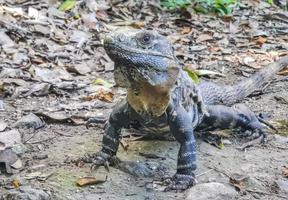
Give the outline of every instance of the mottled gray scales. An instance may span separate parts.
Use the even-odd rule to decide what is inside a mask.
[[[288,64],[288,57],[282,58],[277,62],[267,66],[251,77],[233,86],[222,86],[206,81],[201,81],[200,85],[196,86],[185,71],[183,71],[177,61],[171,43],[163,36],[154,31],[149,31],[145,30],[137,31],[125,30],[127,31],[117,31],[107,35],[104,41],[104,46],[108,56],[115,62],[115,80],[118,85],[127,89],[127,98],[113,109],[106,127],[102,143],[102,150],[83,160],[92,162],[95,165],[105,165],[117,152],[121,136],[121,129],[125,127],[131,127],[136,128],[145,133],[149,132],[158,135],[171,134],[180,144],[180,148],[178,154],[176,174],[170,178],[166,190],[184,190],[195,184],[195,170],[197,166],[196,157],[196,142],[194,136],[194,131],[211,131],[219,129],[237,128],[243,131],[247,131],[256,132],[265,140],[264,126],[261,119],[245,105],[239,104],[229,107],[250,94],[271,79],[276,72],[280,70]]]

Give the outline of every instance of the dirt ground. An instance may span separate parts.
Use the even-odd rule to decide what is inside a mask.
[[[50,195],[49,199],[90,200],[100,199],[135,200],[144,200],[185,199],[191,190],[180,193],[163,192],[164,186],[154,178],[135,177],[113,167],[108,172],[103,168],[90,171],[90,165],[77,166],[73,161],[87,153],[92,153],[101,149],[101,140],[103,132],[102,125],[88,128],[85,127],[85,120],[92,116],[107,117],[114,105],[125,97],[125,90],[118,88],[108,88],[91,84],[97,77],[113,84],[113,64],[99,45],[104,33],[109,32],[108,26],[142,28],[152,27],[168,36],[174,44],[180,63],[194,68],[218,72],[226,77],[214,76],[212,81],[224,84],[232,84],[248,76],[280,56],[288,54],[288,38],[282,26],[287,28],[288,16],[286,10],[283,20],[265,20],[264,15],[279,12],[279,8],[260,3],[255,5],[248,2],[233,14],[233,20],[198,14],[194,14],[184,20],[177,14],[166,13],[162,16],[154,11],[155,7],[145,3],[141,9],[129,4],[113,4],[114,11],[123,11],[126,21],[116,20],[110,3],[105,3],[108,7],[96,12],[96,21],[90,21],[88,26],[78,20],[65,21],[67,14],[55,21],[66,43],[62,43],[53,36],[33,32],[29,27],[24,26],[26,18],[19,16],[17,31],[24,35],[16,40],[16,34],[12,34],[11,38],[19,47],[16,52],[7,49],[1,52],[0,77],[0,104],[4,103],[3,109],[0,108],[0,125],[5,123],[7,127],[0,131],[0,140],[2,132],[17,129],[21,135],[21,155],[22,167],[12,174],[5,173],[5,166],[0,165],[0,199],[10,199],[5,195],[18,191],[23,187],[39,188]],[[277,75],[265,89],[257,91],[243,101],[256,113],[260,113],[270,122],[278,128],[278,132],[268,131],[268,144],[251,146],[244,151],[239,149],[245,140],[232,135],[224,137],[224,148],[220,149],[198,138],[198,167],[196,175],[199,184],[214,182],[221,183],[234,189],[238,188],[236,195],[225,199],[254,199],[273,200],[288,199],[288,179],[284,172],[288,170],[288,80],[284,70],[284,75]],[[129,145],[127,149],[119,148],[118,156],[123,160],[165,166],[172,176],[176,169],[176,161],[179,144],[174,141],[148,140],[136,140],[132,137],[125,137],[124,141]],[[24,116],[33,112],[45,122],[45,126],[37,129],[18,127],[14,124]],[[79,177],[108,177],[104,183],[82,187],[75,185]],[[10,4],[2,0],[4,6],[22,8],[26,11],[29,6],[48,13],[43,0],[32,4]],[[79,45],[81,38],[71,43],[72,34],[80,35],[79,30],[84,30],[92,36],[84,47]],[[113,102],[101,101],[93,96],[101,88],[114,94]],[[51,74],[46,77],[44,72],[37,75],[37,66],[51,71],[62,67],[66,70],[64,74]],[[49,84],[49,92],[44,89],[32,90],[34,86],[42,83]],[[6,34],[13,32],[10,25],[0,24]],[[21,70],[20,75],[16,73],[3,75],[5,69]],[[58,23],[68,23],[69,34]],[[160,158],[147,158],[140,153],[156,155]],[[258,40],[262,37],[268,39],[260,45]],[[89,66],[89,70],[81,71],[83,65]],[[75,65],[81,65],[79,69],[70,70]],[[165,24],[165,16],[170,18],[169,23]],[[33,34],[25,36],[25,29]],[[256,31],[268,32],[252,35]],[[0,20],[6,19],[2,13]],[[239,182],[233,184],[233,178]],[[46,40],[47,47],[42,47]],[[98,21],[101,28],[97,30]],[[15,56],[21,60],[19,64]],[[131,133],[125,130],[125,135]],[[57,80],[51,79],[55,75]],[[31,64],[26,66],[23,62]],[[241,16],[246,19],[241,21]]]

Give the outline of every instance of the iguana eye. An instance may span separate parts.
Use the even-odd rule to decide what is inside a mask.
[[[151,41],[151,35],[146,33],[146,34],[143,35],[141,39],[141,43],[145,45],[149,44]]]

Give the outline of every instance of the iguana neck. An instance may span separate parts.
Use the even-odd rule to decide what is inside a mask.
[[[127,100],[128,102],[131,106],[137,113],[142,114],[148,115],[153,117],[157,117],[162,115],[165,112],[170,100],[171,88],[166,88],[162,86],[151,86],[150,84],[143,82],[145,83],[137,84],[136,87],[131,88],[133,87],[131,87],[127,89]]]

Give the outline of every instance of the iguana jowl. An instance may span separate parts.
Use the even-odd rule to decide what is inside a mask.
[[[178,153],[177,168],[176,174],[170,179],[170,183],[165,190],[184,190],[195,183],[196,155],[195,141],[193,131],[201,131],[231,128],[241,128],[241,130],[250,130],[264,136],[263,127],[254,113],[245,106],[241,104],[235,104],[267,82],[275,73],[288,65],[288,57],[281,58],[278,62],[271,64],[249,78],[233,86],[223,86],[217,85],[211,82],[201,81],[200,85],[196,86],[186,72],[181,69],[174,54],[173,48],[169,41],[163,36],[154,31],[140,30],[142,31],[118,31],[107,35],[104,41],[104,46],[106,51],[109,56],[115,63],[115,68],[114,75],[116,83],[120,86],[127,88],[127,98],[115,107],[110,115],[103,139],[102,150],[94,154],[90,157],[90,161],[96,165],[100,165],[110,160],[117,152],[121,135],[121,129],[129,126],[132,122],[137,121],[143,130],[152,132],[159,135],[164,134],[171,133],[180,144],[180,148]]]

